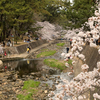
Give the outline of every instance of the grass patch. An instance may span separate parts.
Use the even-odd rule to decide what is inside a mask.
[[[21,94],[20,94],[17,96],[18,100],[33,100],[32,97],[32,95],[34,94],[30,93],[29,94],[25,96]]]
[[[67,63],[70,65],[72,65],[72,60],[70,58]]]
[[[38,91],[36,89],[32,89],[30,88],[25,92],[30,93],[36,93]]]
[[[47,86],[48,86],[47,82],[46,85]]]
[[[46,48],[45,48],[41,50],[42,52],[47,51],[49,50]]]
[[[22,89],[22,90],[26,89],[26,90],[30,87],[35,88],[39,86],[40,82],[31,80],[27,81],[26,82],[25,80],[24,85]]]
[[[55,59],[45,59],[44,62],[45,64],[51,67],[54,67],[60,69],[61,71],[65,69],[66,68],[65,63],[64,61],[60,61]]]
[[[66,44],[64,43],[58,43],[55,45],[60,46],[64,46]]]
[[[42,57],[54,55],[56,52],[56,50],[53,50],[49,51],[42,52],[36,56],[38,57],[36,58]]]
[[[38,89],[35,89],[39,86],[40,82],[32,80],[28,80],[30,81],[25,81],[24,84],[23,88],[21,89],[25,91],[25,95],[21,94],[17,95],[18,100],[33,100],[32,97],[32,95],[38,92]]]

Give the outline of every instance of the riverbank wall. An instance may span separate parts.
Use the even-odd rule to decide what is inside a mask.
[[[89,65],[89,71],[92,71],[95,66],[96,69],[97,65],[97,62],[100,61],[100,54],[98,53],[98,49],[94,47],[89,47],[91,46],[87,45],[83,47],[83,48],[82,54],[84,54],[86,58],[86,61],[83,63],[87,63],[85,64]]]
[[[34,42],[32,42],[18,46],[14,47],[10,47],[4,48],[4,51],[8,52],[9,50],[10,54],[21,54],[26,52],[28,46],[30,46],[31,50],[43,45],[44,44],[48,44],[49,45],[61,42],[64,42],[60,40],[54,40],[50,41],[44,40],[38,40]],[[64,41],[65,41],[65,40],[64,39]]]
[[[38,40],[34,42],[32,42],[18,46],[14,47],[10,47],[4,48],[4,51],[8,52],[9,50],[10,54],[21,54],[26,52],[28,46],[30,46],[31,49],[33,49],[48,42],[49,41],[43,40]]]
[[[34,54],[34,52],[41,49],[45,47],[46,49],[46,47],[51,45],[54,44],[61,42],[63,42],[67,43],[69,41],[63,40],[54,40],[50,41],[42,40],[37,40],[39,41],[32,42],[22,45],[15,47],[9,47],[5,48],[6,51],[10,51],[11,54],[18,54],[19,55],[25,53],[27,49],[27,46],[30,46],[32,50],[30,51],[34,51],[29,54],[27,54],[27,58],[28,57]],[[86,61],[84,62],[82,62],[88,64],[90,68],[89,69],[89,70],[93,70],[93,68],[97,66],[97,62],[100,61],[100,56],[98,52],[98,49],[93,47],[88,46],[90,45],[87,45],[83,46],[83,51],[81,53],[85,55],[86,59]],[[13,58],[17,58],[19,57],[15,57]],[[21,58],[20,56],[19,58]]]
[[[50,41],[42,40],[37,40],[39,41],[29,43],[15,47],[10,47],[4,48],[4,51],[8,52],[9,50],[10,52],[10,54],[7,53],[7,56],[0,58],[0,60],[4,61],[13,60],[18,60],[23,59],[26,58],[24,59],[29,58],[35,58],[33,56],[35,55],[33,54],[39,50],[44,49],[42,48],[47,48],[49,46],[57,43],[66,42],[66,40],[60,41],[62,40],[54,40]],[[27,48],[28,45],[29,47],[30,45],[31,49],[30,53],[28,53],[26,52]]]
[[[93,71],[94,68],[97,68],[97,62],[100,61],[100,54],[98,52],[98,48],[96,47],[97,48],[93,47],[88,46],[90,45],[86,45],[82,47],[84,48],[83,49],[80,53],[84,55],[85,55],[86,61],[82,61],[81,59],[77,58],[74,59],[75,63],[76,62],[74,66],[74,75],[76,76],[82,71],[81,67],[83,64],[87,64],[89,67],[89,71]]]

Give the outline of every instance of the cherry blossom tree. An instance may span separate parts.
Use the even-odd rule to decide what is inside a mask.
[[[77,57],[85,63],[81,66],[80,67],[82,68],[82,72],[80,72],[77,76],[72,79],[74,80],[69,81],[65,79],[62,79],[61,77],[62,82],[60,83],[56,86],[57,90],[59,90],[59,91],[56,95],[54,91],[52,91],[47,95],[50,97],[49,100],[66,100],[65,97],[68,97],[67,100],[82,100],[86,99],[86,96],[83,94],[88,91],[90,91],[88,90],[94,91],[96,87],[99,87],[100,89],[100,61],[97,62],[97,66],[94,66],[94,67],[93,71],[88,71],[89,67],[85,62],[86,58],[85,59],[85,55],[84,55],[79,52],[83,50],[83,45],[86,45],[86,41],[89,41],[90,43],[90,47],[97,47],[96,43],[95,43],[96,41],[99,37],[98,31],[100,30],[100,27],[98,27],[100,24],[100,5],[98,2],[98,10],[97,10],[94,12],[96,17],[93,17],[93,16],[89,18],[87,23],[89,24],[91,29],[89,33],[89,31],[84,33],[83,31],[80,31],[76,39],[73,35],[72,42],[71,46],[72,46],[71,50],[71,54],[70,52],[66,54],[64,53],[61,54],[61,56],[65,59],[63,60],[67,61],[69,56],[72,56],[71,60],[72,58],[73,62],[72,63],[74,67],[75,62],[73,58],[76,57]],[[93,94],[94,100],[98,99],[100,100],[100,95],[97,93],[95,93]],[[97,20],[98,24],[94,26],[93,24],[95,20],[96,22]],[[69,67],[69,65],[66,61],[65,66],[68,67]],[[85,37],[86,39],[84,42],[82,37]],[[98,54],[100,54],[100,49],[98,49]],[[74,70],[68,74],[69,75],[74,72]],[[75,33],[73,32],[72,32],[73,34]],[[92,36],[90,34],[91,32]],[[66,35],[67,37],[67,34]]]

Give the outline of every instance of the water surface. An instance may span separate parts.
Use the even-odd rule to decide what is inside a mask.
[[[20,73],[18,74],[21,78],[22,76],[23,75],[27,75],[31,73],[32,72],[36,72],[40,71],[43,65],[43,61],[41,60],[25,59],[17,61],[8,61],[4,62],[4,66],[3,67],[4,71],[8,71],[6,70],[12,71],[16,71],[14,72],[18,71]]]

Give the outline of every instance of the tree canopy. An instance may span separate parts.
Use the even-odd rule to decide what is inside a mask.
[[[69,10],[68,8],[66,12],[66,16],[68,20],[68,21],[67,25],[70,26],[74,28],[78,28],[82,26],[82,24],[85,24],[83,23],[87,21],[89,17],[94,15],[95,3],[95,1],[91,0],[74,0],[73,5],[74,6],[70,6]],[[69,22],[70,20],[70,24]]]
[[[5,37],[9,36],[9,35],[13,29],[15,31],[15,35],[18,36],[18,34],[21,34],[25,32],[30,29],[31,29],[31,27],[35,22],[35,20],[33,20],[34,15],[35,11],[37,13],[41,13],[39,12],[43,13],[43,12],[47,14],[48,14],[50,13],[46,10],[45,9],[46,0],[40,0],[42,1],[36,0],[18,0],[20,1],[12,0],[0,0],[0,38],[1,36],[3,41],[5,38]],[[43,6],[42,4],[43,2]]]
[[[35,18],[39,18],[35,15],[37,14],[41,19],[41,21],[48,21],[52,23],[55,23],[60,24],[60,25],[65,27],[68,26],[72,28],[77,28],[81,27],[81,26],[88,18],[94,14],[94,10],[95,0],[74,0],[72,4],[66,0],[18,0],[20,1],[14,0],[0,0],[0,36],[1,40],[4,40],[7,36],[8,38],[9,34],[13,31],[12,30],[16,31],[14,33],[17,37],[19,33],[20,34],[24,33],[29,30],[33,30],[35,29],[32,29],[32,25],[38,20]]]

